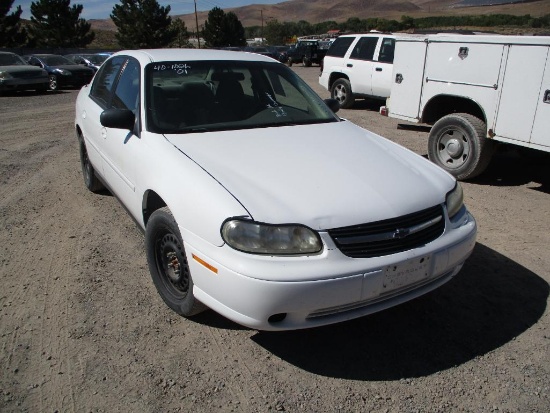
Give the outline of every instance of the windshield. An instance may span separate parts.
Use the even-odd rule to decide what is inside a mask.
[[[320,98],[291,70],[285,66],[277,63],[242,61],[190,61],[188,62],[159,62],[149,64],[146,68],[146,87],[147,129],[159,133],[181,133],[283,126],[289,125],[334,122],[339,120]]]
[[[4,53],[0,54],[0,66],[4,66],[23,65],[27,65],[27,61],[26,63],[19,55],[9,53],[3,54]]]
[[[42,59],[46,65],[50,66],[71,65],[75,65],[77,64],[63,56],[57,55],[52,55],[50,56],[43,56]]]

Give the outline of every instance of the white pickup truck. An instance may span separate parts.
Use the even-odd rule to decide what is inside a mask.
[[[459,179],[468,179],[482,173],[488,164],[496,146],[497,141],[550,152],[550,37],[483,35],[407,35],[396,37],[396,43],[392,86],[390,97],[381,109],[382,114],[407,121],[433,125],[429,136],[428,153],[430,159]]]

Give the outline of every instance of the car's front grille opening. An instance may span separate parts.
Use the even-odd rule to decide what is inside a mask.
[[[442,205],[438,205],[418,212],[391,219],[328,230],[328,232],[341,252],[347,256],[354,258],[367,258],[392,254],[416,248],[426,244],[436,239],[444,232],[445,222]]]

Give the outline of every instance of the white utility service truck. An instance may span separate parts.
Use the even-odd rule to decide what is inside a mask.
[[[502,142],[550,152],[550,36],[462,35],[439,35],[406,35],[396,37],[395,53],[391,92],[386,105],[380,109],[382,114],[407,121],[432,125],[428,143],[428,155],[431,160],[459,179],[472,178],[484,171],[490,160],[497,142]]]

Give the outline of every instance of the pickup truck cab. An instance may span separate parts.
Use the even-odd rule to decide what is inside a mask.
[[[364,34],[343,35],[336,39],[326,53],[319,79],[320,85],[331,92],[331,97],[339,101],[341,108],[351,108],[357,98],[373,98],[384,99],[389,97],[391,88],[395,42],[395,36],[387,33],[370,33]]]

